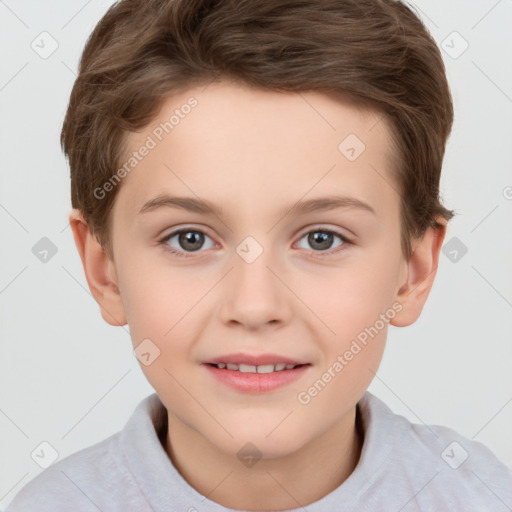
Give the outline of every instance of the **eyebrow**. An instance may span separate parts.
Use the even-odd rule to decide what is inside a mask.
[[[345,196],[329,196],[325,197],[302,201],[298,201],[291,206],[280,211],[281,217],[290,214],[303,214],[318,211],[326,211],[341,208],[349,208],[358,209],[372,213],[376,215],[375,210],[368,204],[356,198]],[[161,195],[146,202],[138,213],[140,214],[150,212],[165,207],[177,208],[186,210],[192,212],[204,214],[211,214],[218,217],[222,217],[223,211],[221,207],[206,200],[198,199],[190,197],[181,197],[165,195]]]

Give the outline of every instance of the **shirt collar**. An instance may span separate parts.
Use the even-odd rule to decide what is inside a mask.
[[[154,512],[167,512],[171,504],[175,510],[191,510],[195,508],[202,512],[236,511],[210,500],[195,490],[181,475],[173,465],[160,440],[165,440],[167,425],[167,411],[155,392],[145,398],[137,407],[120,434],[121,450],[127,467]],[[396,415],[378,398],[366,391],[357,404],[364,435],[362,450],[357,466],[349,477],[338,487],[319,500],[307,506],[308,512],[324,512],[335,504],[339,512],[354,510],[362,494],[371,487],[384,470],[385,462],[393,447],[394,438],[390,424]],[[301,507],[289,512],[300,512]]]

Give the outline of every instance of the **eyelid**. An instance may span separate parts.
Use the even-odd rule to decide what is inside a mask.
[[[342,242],[339,246],[322,251],[316,251],[312,249],[301,249],[307,251],[310,256],[315,257],[324,257],[335,256],[339,253],[347,249],[354,244],[352,239],[347,236],[337,228],[330,228],[324,225],[314,225],[307,228],[298,236],[297,243],[306,235],[313,232],[322,232],[331,234],[339,238]]]
[[[353,242],[352,241],[351,237],[346,235],[338,230],[338,228],[332,228],[325,225],[313,225],[306,228],[300,232],[299,239],[303,237],[304,235],[314,231],[320,231],[329,232],[341,237],[349,242]],[[184,225],[186,226],[176,228],[171,231],[165,235],[159,238],[159,242],[162,242],[171,238],[177,234],[186,231],[195,231],[200,232],[208,236],[213,240],[215,238],[209,234],[208,229],[201,227],[196,227],[192,225]]]
[[[324,251],[316,251],[310,248],[309,253],[315,256],[329,256],[345,249],[347,245],[353,245],[353,239],[347,236],[337,228],[331,228],[324,225],[311,225],[301,231],[297,239],[297,243],[306,235],[313,232],[326,232],[338,237],[342,240],[343,244],[333,249],[328,249]],[[201,233],[211,239],[217,245],[218,245],[214,238],[208,234],[208,229],[201,227],[196,227],[192,225],[187,225],[174,229],[157,241],[161,245],[169,252],[176,255],[188,257],[199,255],[207,251],[201,250],[189,252],[182,250],[177,250],[167,244],[170,239],[183,232],[191,231]]]
[[[214,240],[214,238],[210,232],[209,228],[202,227],[198,227],[191,224],[187,224],[180,227],[175,227],[170,231],[166,234],[158,237],[158,241],[161,242],[170,238],[182,232],[191,231],[198,232],[202,233],[207,236]],[[164,232],[168,230],[166,229]]]
[[[328,232],[336,235],[348,241],[352,241],[351,235],[346,235],[341,228],[337,227],[330,227],[324,224],[314,224],[309,226],[300,232],[299,238],[302,238],[306,234],[317,231]],[[346,228],[345,231],[349,231]]]
[[[187,252],[189,251],[179,250],[174,248],[168,244],[169,240],[173,238],[181,233],[191,231],[201,233],[211,239],[214,245],[218,245],[214,238],[208,234],[208,229],[201,227],[196,227],[192,225],[187,225],[175,228],[167,234],[158,238],[158,246],[163,248],[165,251],[178,257],[182,257],[186,258],[193,257],[201,257],[205,250],[200,249],[197,251]]]

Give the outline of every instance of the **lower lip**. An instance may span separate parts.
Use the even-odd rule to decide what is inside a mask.
[[[246,373],[225,369],[220,369],[214,365],[204,364],[211,374],[222,383],[238,391],[249,393],[263,393],[273,391],[299,379],[308,369],[312,365],[304,365],[292,369],[269,373]]]

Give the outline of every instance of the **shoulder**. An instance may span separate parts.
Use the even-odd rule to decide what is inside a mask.
[[[387,434],[386,444],[391,448],[386,456],[387,472],[392,472],[398,477],[394,484],[401,481],[415,504],[422,505],[421,509],[429,510],[433,507],[443,505],[443,510],[509,510],[512,505],[512,469],[498,459],[494,453],[482,443],[462,436],[452,429],[441,425],[430,425],[413,423],[403,416],[393,413],[383,402],[373,395],[366,393],[361,402],[362,408],[366,415],[369,431],[375,439],[380,437],[375,429],[385,430]]]
[[[85,512],[103,510],[110,510],[104,490],[108,489],[113,493],[107,497],[110,503],[115,502],[115,494],[122,486],[125,490],[127,485],[122,485],[122,480],[129,477],[119,466],[117,447],[119,440],[119,434],[115,434],[101,442],[72,454],[44,470],[21,489],[8,507],[7,512],[32,512],[36,510],[43,512],[49,511],[56,512],[72,509],[78,512]]]
[[[153,395],[143,400],[138,406],[128,422],[122,430],[98,443],[70,455],[50,466],[30,481],[21,489],[7,508],[7,512],[58,512],[72,510],[76,512],[91,512],[119,510],[116,506],[128,503],[136,510],[144,511],[149,508],[131,469],[131,463],[127,459],[126,446],[130,444],[143,443],[148,434],[151,424],[148,414],[150,407],[155,405],[156,401]]]

